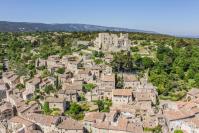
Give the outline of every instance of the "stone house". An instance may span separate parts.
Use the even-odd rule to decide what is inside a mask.
[[[76,121],[72,119],[68,119],[68,118],[63,120],[56,126],[55,133],[83,133],[84,131],[83,125],[82,122]]]
[[[78,68],[82,66],[81,63],[82,63],[82,59],[76,56],[67,56],[69,57],[65,57],[64,61],[62,58],[62,63],[66,65],[64,66],[69,70],[73,72],[76,72]]]
[[[11,88],[14,88],[20,81],[19,76],[14,73],[15,72],[9,71],[11,72],[7,72],[3,73],[2,77],[4,78],[2,78],[4,82],[5,83]]]
[[[143,121],[143,127],[146,128],[156,128],[159,124],[158,118],[154,116],[152,117],[146,116],[141,118],[143,119],[142,123]]]
[[[66,101],[65,98],[58,98],[52,97],[48,97],[44,100],[49,103],[49,107],[52,108],[56,108],[60,109],[61,112],[64,112],[67,108],[68,106]]]
[[[111,89],[115,89],[115,75],[113,74],[109,75],[102,75],[101,79],[101,83],[100,87],[103,89],[107,88]]]
[[[37,89],[39,89],[39,84],[41,83],[41,79],[37,77],[34,77],[34,78],[28,81],[27,81],[25,85],[26,89],[23,93],[23,98],[24,100],[29,99],[33,96],[34,91]]]
[[[86,115],[84,121],[84,126],[87,130],[88,132],[101,133],[143,133],[143,129],[141,124],[131,121],[131,119],[125,116],[121,113],[117,111],[113,111],[115,112],[110,112],[105,114],[103,113],[95,112],[87,114]]]
[[[124,50],[128,50],[130,47],[131,43],[128,38],[128,34],[122,34],[121,32],[119,37],[117,34],[101,33],[99,33],[97,38],[95,39],[94,44],[96,48],[107,51],[111,51],[116,50],[114,51]]]
[[[91,72],[94,77],[95,75],[95,80],[100,78],[101,73],[102,69],[98,66],[94,65],[96,66],[93,66],[88,68]]]
[[[77,91],[75,90],[59,90],[57,95],[58,95],[59,98],[65,98],[66,101],[71,102],[77,102],[78,100],[78,96],[79,98]]]
[[[58,78],[58,80],[62,83],[66,82],[68,79],[72,78],[73,75],[72,72],[68,71],[68,72],[63,73],[65,74],[57,74]]]
[[[124,74],[123,77],[124,88],[130,88],[128,87],[134,88],[138,88],[139,87],[141,83],[140,82],[137,78],[136,75],[132,74]]]
[[[90,113],[86,113],[84,119],[83,124],[84,122],[84,126],[88,132],[91,132],[91,129],[93,125],[97,122],[101,122],[105,120],[106,116],[106,114],[101,112],[88,112]]]
[[[14,115],[13,109],[11,104],[7,102],[3,102],[1,103],[0,104],[0,121],[7,120],[11,119]]]
[[[48,69],[51,73],[56,71],[57,70],[59,69],[57,68],[61,68],[65,67],[63,63],[62,65],[61,59],[59,55],[51,55],[53,56],[49,56],[47,60],[47,67]]]
[[[47,77],[42,79],[40,84],[39,85],[40,90],[41,89],[46,87],[47,86],[51,85],[54,86],[56,81],[57,80],[53,77]]]
[[[12,118],[8,121],[8,127],[9,131],[16,133],[27,133],[28,131],[32,131],[36,129],[37,125],[32,122],[28,120],[18,116],[16,116]]]
[[[92,131],[96,133],[102,133],[100,132],[107,133],[144,133],[143,128],[141,125],[131,122],[127,122],[129,121],[125,119],[122,119],[118,121],[118,125],[116,122],[115,125],[112,125],[111,123],[104,121],[105,122],[95,124],[92,128]]]
[[[112,90],[112,100],[113,104],[117,104],[115,105],[120,104],[120,105],[123,104],[128,104],[132,103],[134,99],[132,90],[130,89],[116,89]]]
[[[75,81],[77,82],[69,83],[63,83],[62,85],[62,89],[65,90],[77,90],[75,91],[79,94],[77,95],[83,94],[82,86],[82,82],[81,82]]]
[[[103,90],[102,94],[103,92],[103,96],[102,100],[103,98],[108,99],[112,99],[112,90],[114,89],[108,88],[107,87]]]
[[[77,76],[76,74],[77,80],[84,80],[82,81],[89,83],[87,82],[92,82],[94,79],[93,75],[90,70],[86,69],[79,69],[78,72]]]
[[[55,132],[56,130],[56,126],[61,122],[61,118],[60,117],[50,116],[45,115],[41,114],[34,113],[30,113],[25,115],[24,114],[24,118],[25,118],[30,121],[34,123],[39,126],[39,127],[42,132],[42,133],[46,133]]]
[[[175,129],[181,129],[185,122],[195,117],[195,114],[192,112],[185,110],[182,111],[178,110],[166,110],[165,112],[164,110],[164,115],[166,119],[166,122],[168,126],[170,132],[173,133]]]
[[[186,132],[189,133],[198,133],[199,131],[199,122],[198,118],[194,118],[190,119],[184,122],[182,122],[182,124],[180,128],[182,130],[186,133]]]
[[[56,66],[60,61],[61,59],[59,55],[52,55],[48,57],[47,62],[47,67],[51,68],[52,67]]]
[[[157,100],[157,96],[155,92],[153,91],[146,91],[144,90],[139,92],[137,91],[133,92],[133,94],[135,98],[136,101],[141,102],[148,101],[154,104],[156,104]]]
[[[47,65],[47,61],[44,59],[38,58],[35,62],[35,66],[36,68],[41,67],[46,67]]]

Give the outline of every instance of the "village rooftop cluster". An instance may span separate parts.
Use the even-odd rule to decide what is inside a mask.
[[[153,132],[153,129],[161,129],[163,133],[173,133],[175,129],[182,129],[186,133],[199,132],[199,121],[198,117],[199,111],[199,90],[193,89],[187,93],[187,101],[181,102],[162,101],[158,99],[158,94],[155,87],[148,80],[147,74],[140,78],[136,72],[132,73],[114,73],[109,63],[113,60],[112,52],[121,51],[128,51],[132,47],[137,45],[128,39],[128,34],[122,34],[99,33],[97,39],[90,41],[78,41],[89,48],[82,50],[83,54],[78,51],[70,55],[58,56],[60,55],[51,55],[46,59],[39,58],[35,60],[36,73],[32,78],[25,76],[18,76],[13,70],[9,70],[3,73],[0,82],[0,132],[3,133],[11,132],[16,133],[84,133],[136,133]],[[105,54],[99,58],[105,63],[101,64],[97,63],[91,58],[92,51],[98,51],[98,54]],[[124,86],[118,89],[116,86],[118,76],[122,77]]]

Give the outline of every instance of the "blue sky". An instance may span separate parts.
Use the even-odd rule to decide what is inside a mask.
[[[33,22],[56,23],[77,23],[92,24],[106,26],[112,26],[129,28],[154,31],[162,33],[165,33],[181,35],[199,35],[199,0],[0,0],[0,21],[18,21]]]

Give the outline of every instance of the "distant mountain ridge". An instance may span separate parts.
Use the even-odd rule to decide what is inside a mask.
[[[97,31],[106,31],[127,32],[134,32],[151,33],[157,33],[152,31],[148,31],[133,29],[123,28],[111,27],[101,26],[85,24],[52,24],[38,23],[20,22],[16,22],[0,21],[0,32],[31,32],[42,31],[63,31],[67,32],[82,31],[92,31],[90,32]]]

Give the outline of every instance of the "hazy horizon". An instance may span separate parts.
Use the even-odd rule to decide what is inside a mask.
[[[57,23],[70,23],[87,24],[112,27],[117,27],[150,31],[154,31],[159,33],[175,35],[195,36],[199,36],[199,17],[196,15],[199,14],[199,1],[191,0],[169,0],[165,1],[155,0],[151,1],[145,0],[134,1],[130,0],[123,1],[123,0],[114,1],[116,0],[102,0],[98,1],[88,0],[80,0],[66,1],[62,0],[58,1],[52,0],[20,0],[20,2],[17,0],[8,0],[0,2],[0,21],[23,22],[32,22],[52,24]]]

